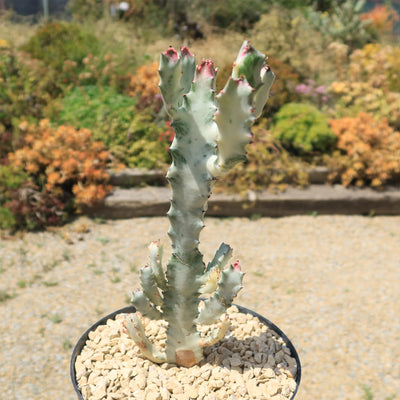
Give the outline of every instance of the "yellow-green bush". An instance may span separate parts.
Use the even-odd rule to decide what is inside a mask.
[[[387,118],[390,125],[397,129],[400,129],[400,92],[392,92],[386,91],[381,88],[372,87],[370,83],[360,81],[356,82],[347,81],[343,82],[333,82],[327,90],[332,95],[335,100],[334,108],[331,112],[333,116],[337,118],[346,117],[356,117],[359,112],[366,112],[371,114],[378,118]]]
[[[334,98],[335,102],[331,115],[337,118],[344,117],[357,117],[359,112],[366,112],[371,114],[378,118],[387,118],[390,125],[396,129],[400,129],[400,47],[390,46],[383,46],[379,44],[368,44],[362,49],[354,51],[350,56],[350,61],[347,80],[333,82],[328,89]]]
[[[301,103],[288,103],[281,108],[273,117],[273,122],[272,133],[275,139],[279,140],[283,145],[287,149],[295,154],[303,156],[318,153],[330,152],[335,144],[336,137],[329,126],[327,116],[311,104]]]
[[[353,82],[362,82],[369,83],[374,88],[379,88],[385,91],[400,92],[400,47],[387,45],[385,46],[377,43],[372,44],[368,44],[362,49],[354,51],[350,56],[349,75],[349,80]]]

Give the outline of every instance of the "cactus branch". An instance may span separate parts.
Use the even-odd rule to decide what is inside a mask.
[[[217,326],[208,337],[204,338],[201,339],[200,343],[200,347],[204,347],[211,346],[215,344],[221,340],[225,335],[231,325],[231,321],[227,315],[226,314],[224,318]]]
[[[157,285],[155,277],[153,271],[150,266],[145,266],[140,273],[140,279],[143,292],[152,303],[156,306],[161,306],[163,302],[159,291]]]
[[[152,319],[157,320],[163,319],[163,316],[161,312],[155,307],[150,304],[150,300],[145,294],[143,291],[138,291],[133,293],[132,297],[131,302],[138,311],[143,315],[147,317]]]
[[[137,314],[131,314],[124,320],[124,325],[126,329],[129,334],[133,339],[140,349],[140,350],[145,357],[156,363],[161,363],[166,362],[166,355],[158,351],[148,339],[145,334],[143,326]]]
[[[212,271],[211,270],[215,267],[216,267],[220,270],[222,270],[225,266],[231,257],[232,253],[232,248],[228,245],[224,243],[222,243],[216,253],[213,259],[207,266],[206,272]]]
[[[204,301],[204,307],[202,308],[196,321],[199,324],[210,324],[215,323],[226,310],[228,308],[232,305],[233,299],[242,287],[243,272],[241,272],[240,264],[236,262],[228,268],[222,271],[220,280],[218,283],[218,288],[213,295]]]
[[[149,245],[150,254],[151,266],[157,286],[162,290],[165,290],[166,284],[165,275],[162,266],[162,247],[159,241],[155,242],[152,242],[150,246]]]

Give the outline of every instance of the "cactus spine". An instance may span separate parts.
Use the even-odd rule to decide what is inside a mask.
[[[162,267],[162,249],[158,241],[150,245],[150,265],[141,270],[141,280],[142,290],[133,294],[132,302],[138,312],[126,320],[126,328],[146,357],[157,363],[168,362],[189,367],[199,362],[203,357],[202,348],[215,343],[223,337],[230,324],[225,312],[241,288],[243,275],[239,262],[227,266],[233,250],[223,242],[213,260],[206,266],[198,247],[200,233],[204,225],[204,217],[213,184],[217,178],[227,173],[238,163],[247,159],[245,146],[252,140],[251,126],[262,111],[275,76],[265,62],[265,56],[245,41],[234,64],[232,74],[223,90],[216,96],[216,71],[211,60],[205,60],[196,68],[194,57],[185,46],[179,53],[171,47],[160,56],[160,88],[166,109],[172,120],[175,137],[170,149],[173,161],[167,175],[172,189],[171,205],[167,215],[170,221],[169,235],[172,243],[172,253],[165,274]],[[165,319],[168,323],[165,352],[158,352],[146,337],[138,313],[153,319]],[[197,324],[218,324],[213,333],[208,338],[201,338],[196,328]],[[199,301],[199,296],[206,297],[204,301]]]

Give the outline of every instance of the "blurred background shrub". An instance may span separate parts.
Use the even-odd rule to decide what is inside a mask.
[[[279,140],[287,150],[297,155],[304,156],[325,153],[329,153],[333,148],[336,141],[336,137],[328,123],[328,117],[312,104],[300,103],[290,103],[285,105],[274,115],[273,120],[272,133],[275,139]]]
[[[365,0],[345,0],[344,2],[339,0],[333,0],[329,12],[323,12],[314,10],[310,7],[305,14],[307,19],[314,28],[323,35],[324,39],[328,42],[340,42],[348,45],[350,49],[358,48],[377,38],[373,30],[369,29],[372,24],[371,18],[362,18],[362,14],[365,4]]]
[[[59,85],[56,72],[48,67],[40,61],[34,60],[27,55],[17,51],[10,47],[0,49],[0,132],[7,130],[12,130],[13,126],[18,125],[18,120],[22,117],[30,121],[36,121],[44,116],[46,108],[52,100],[62,94],[63,89]]]
[[[127,141],[130,125],[135,113],[135,109],[136,99],[120,94],[114,89],[110,87],[103,87],[92,85],[87,86],[74,87],[57,105],[53,118],[53,122],[57,125],[73,125],[76,129],[85,128],[92,130],[94,140],[102,140],[106,146],[111,146],[123,144]]]
[[[52,129],[47,120],[42,120],[39,125],[30,125],[26,123],[21,123],[20,128],[24,133],[24,143],[19,149],[8,154],[9,166],[2,166],[3,177],[7,183],[5,187],[5,204],[11,212],[15,220],[15,225],[19,228],[27,228],[32,229],[49,225],[56,225],[62,222],[71,212],[84,205],[92,205],[103,198],[112,188],[107,183],[109,178],[106,167],[111,158],[103,143],[91,141],[91,131],[83,129],[77,131],[71,126],[60,126],[56,129]]]
[[[400,130],[400,48],[396,46],[383,46],[379,44],[368,44],[364,48],[354,51],[350,56],[347,76],[346,80],[333,82],[327,90],[333,95],[335,102],[332,113],[333,116],[341,117],[346,116],[356,117],[360,111],[368,112],[374,115],[378,118],[386,118],[391,126]]]
[[[77,24],[58,21],[56,22],[46,22],[20,49],[30,54],[33,58],[41,60],[47,65],[54,67],[58,72],[62,71],[65,59],[75,62],[80,66],[83,66],[83,59],[89,54],[96,54],[99,49],[99,43],[95,35],[83,31]]]
[[[353,184],[360,186],[369,185],[373,187],[381,187],[386,183],[400,174],[400,133],[389,126],[385,118],[377,119],[371,115],[366,113],[359,113],[357,117],[347,117],[329,121],[332,128],[338,139],[337,149],[331,158],[329,158],[327,163],[331,169],[331,179],[336,180],[339,178],[341,183],[346,186]]]
[[[66,95],[57,107],[59,111],[52,121],[57,125],[64,124],[71,125],[77,129],[86,128],[90,129],[93,135],[93,139],[102,141],[110,151],[114,158],[114,163],[122,163],[130,167],[149,168],[163,168],[169,160],[169,155],[165,148],[166,142],[158,138],[165,128],[164,124],[154,122],[152,115],[139,112],[136,107],[137,102],[135,98],[120,94],[110,87],[86,86],[76,88]]]
[[[128,90],[129,95],[138,99],[137,108],[139,110],[145,111],[155,115],[162,109],[162,98],[160,94],[158,85],[160,80],[158,72],[158,63],[156,63],[142,65],[131,78],[129,83]]]

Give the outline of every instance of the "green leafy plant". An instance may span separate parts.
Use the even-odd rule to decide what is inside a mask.
[[[290,103],[283,106],[278,113],[274,114],[272,132],[273,136],[282,143],[285,148],[294,153],[302,156],[309,155],[313,153],[324,153],[332,150],[336,142],[336,137],[328,123],[328,117],[314,106],[310,104],[294,103]]]
[[[223,1],[211,1],[208,9],[210,15],[205,17],[210,18],[212,24],[222,28],[229,28],[245,32],[251,28],[260,18],[262,11],[262,1],[258,0],[250,0],[246,1],[236,0],[227,0]]]
[[[345,44],[354,49],[362,46],[373,39],[371,32],[368,28],[373,22],[370,20],[360,18],[365,4],[365,0],[345,0],[344,2],[335,0],[332,5],[332,9],[328,12],[315,11],[310,7],[306,15],[311,24],[326,38],[328,42],[340,42]]]
[[[322,80],[326,77],[330,77],[334,69],[332,64],[326,61],[326,45],[325,40],[322,34],[314,29],[301,10],[297,9],[285,9],[276,4],[268,7],[268,11],[261,16],[260,21],[255,24],[252,35],[252,41],[261,49],[267,51],[272,60],[271,65],[279,68],[278,72],[291,80],[296,79],[292,74],[297,74],[300,81],[308,79]],[[279,91],[275,88],[277,95],[279,96]],[[275,60],[277,65],[273,64]]]
[[[105,8],[101,0],[70,0],[68,4],[69,9],[76,18],[80,19],[91,18],[98,19],[104,16]]]
[[[33,60],[29,55],[19,52],[9,46],[8,48],[0,48],[0,133],[9,132],[11,135],[10,141],[14,143],[16,139],[14,129],[19,123],[22,118],[29,121],[34,122],[44,117],[46,108],[52,100],[62,94],[63,90],[59,83],[55,71],[46,67],[41,61]]]
[[[84,128],[92,130],[94,139],[103,141],[106,146],[112,147],[115,145],[125,145],[132,117],[135,113],[136,100],[128,96],[119,94],[113,89],[109,87],[102,87],[91,85],[89,86],[77,87],[64,97],[59,105],[60,113],[52,119],[58,124],[71,125],[77,129]]]
[[[0,165],[0,183],[1,181],[0,190],[0,227],[3,229],[10,229],[15,227],[17,223],[16,219],[12,212],[7,206],[8,203],[15,199],[18,191],[24,184],[29,181],[29,177],[22,169],[11,166]]]
[[[120,72],[120,67],[118,64],[114,55],[110,53],[99,56],[95,56],[92,54],[87,54],[82,60],[81,64],[75,61],[69,60],[70,59],[64,61],[62,69],[57,76],[58,80],[68,89],[75,86],[84,86],[97,85],[101,87],[111,87],[121,93],[127,89],[130,77]]]
[[[153,169],[155,168],[164,169],[170,161],[170,157],[167,151],[172,140],[172,134],[169,126],[160,126],[153,121],[151,116],[144,114],[136,114],[131,123],[126,143],[110,147],[111,151],[117,160],[125,165],[132,167],[136,167],[146,169]]]
[[[53,119],[59,124],[73,125],[76,129],[83,128],[90,128],[93,133],[93,139],[102,141],[110,150],[116,161],[130,167],[152,168],[163,167],[169,160],[168,153],[164,150],[167,142],[159,139],[161,133],[165,130],[164,126],[159,126],[153,122],[153,118],[150,114],[140,113],[136,110],[137,99],[117,93],[114,89],[107,87],[101,88],[97,86],[87,86],[73,89],[62,101],[59,106],[60,114]]]
[[[97,38],[92,34],[84,32],[77,24],[58,21],[54,22],[48,22],[38,29],[36,33],[30,38],[28,42],[21,47],[22,50],[30,54],[33,58],[41,60],[58,71],[62,71],[65,60],[73,61],[82,67],[83,59],[89,54],[97,54],[99,46]]]
[[[27,229],[32,230],[45,227],[45,226],[58,225],[63,221],[65,204],[56,196],[48,191],[42,191],[38,186],[34,184],[33,179],[20,167],[11,165],[9,166],[0,166],[0,180],[2,184],[0,191],[0,227],[4,229]]]
[[[0,165],[3,165],[8,163],[8,153],[12,151],[13,147],[13,138],[11,132],[8,131],[6,132],[3,131],[0,135]],[[4,127],[1,128],[4,129]]]
[[[243,275],[239,262],[226,267],[232,252],[231,248],[223,243],[210,263],[206,266],[198,247],[200,232],[204,226],[203,218],[213,184],[218,177],[224,175],[240,162],[246,160],[246,146],[252,138],[250,128],[254,121],[261,113],[268,96],[275,75],[265,63],[265,56],[244,42],[234,65],[232,74],[223,90],[216,97],[215,92],[216,71],[211,60],[204,60],[196,70],[195,58],[185,46],[179,53],[171,47],[161,55],[160,68],[161,83],[160,88],[165,106],[172,120],[175,136],[170,149],[173,161],[167,175],[172,188],[171,206],[168,212],[170,223],[169,235],[172,242],[172,255],[164,272],[162,265],[162,250],[159,242],[155,242],[150,246],[151,264],[141,270],[142,290],[133,294],[132,303],[140,314],[155,319],[165,319],[168,323],[165,351],[159,352],[146,336],[138,313],[132,314],[125,319],[125,327],[144,355],[156,363],[171,362],[188,367],[197,364],[203,357],[202,348],[216,343],[224,336],[230,324],[225,312],[242,286]],[[195,325],[219,324],[210,336],[202,338]],[[199,294],[209,296],[200,307]]]

